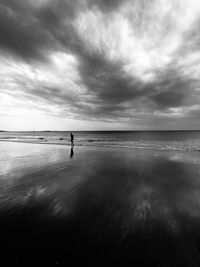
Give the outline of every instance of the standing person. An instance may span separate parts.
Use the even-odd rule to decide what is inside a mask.
[[[73,148],[74,144],[74,136],[71,132],[71,145]]]

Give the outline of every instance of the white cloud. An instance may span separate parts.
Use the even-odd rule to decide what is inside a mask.
[[[165,70],[169,65],[173,63],[175,59],[179,60],[176,56],[185,44],[185,35],[192,30],[200,15],[200,2],[192,0],[177,1],[161,0],[157,1],[150,1],[150,3],[145,3],[142,1],[132,1],[126,2],[118,9],[110,13],[104,13],[96,8],[82,12],[75,20],[74,25],[89,51],[93,53],[99,52],[112,61],[120,61],[122,64],[122,69],[129,74],[137,77],[145,82],[151,81],[155,79],[157,73]]]
[[[75,57],[71,55],[59,52],[56,52],[49,55],[50,64],[45,64],[35,63],[36,65],[21,61],[16,61],[12,58],[6,58],[1,55],[0,64],[0,102],[1,110],[3,109],[7,111],[9,110],[15,115],[18,113],[23,113],[25,109],[29,110],[32,109],[32,113],[38,114],[39,110],[42,114],[46,109],[46,112],[57,113],[62,112],[64,102],[59,106],[51,103],[51,93],[53,98],[55,98],[54,91],[56,91],[58,98],[67,97],[76,97],[80,95],[82,91],[79,85],[80,80],[79,73],[77,69],[77,61]],[[46,87],[49,91],[44,91]]]

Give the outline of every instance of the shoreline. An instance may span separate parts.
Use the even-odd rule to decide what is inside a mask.
[[[91,144],[91,141],[90,144],[77,144],[75,143],[74,147],[84,147],[103,148],[110,148],[117,149],[140,150],[144,150],[151,151],[149,150],[158,151],[178,152],[200,152],[200,149],[195,149],[197,150],[191,149],[176,149],[170,148],[172,149],[167,148],[149,147],[140,147],[122,146],[117,146],[107,144],[103,145]],[[0,142],[20,143],[27,144],[33,144],[50,145],[54,145],[71,147],[70,143],[63,143],[55,142],[57,143],[49,142],[40,142],[28,140],[18,140],[4,139],[0,139]]]

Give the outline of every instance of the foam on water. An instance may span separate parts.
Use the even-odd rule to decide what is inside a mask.
[[[112,147],[130,149],[153,149],[164,150],[187,151],[200,151],[200,131],[106,131],[77,131],[73,132],[75,137],[75,146],[85,146],[108,147]],[[51,144],[70,145],[70,132],[58,131],[44,131],[42,132],[37,131],[33,132],[0,132],[0,140],[5,141],[27,142],[34,143]]]

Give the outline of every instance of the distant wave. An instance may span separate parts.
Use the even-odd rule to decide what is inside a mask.
[[[162,150],[185,151],[200,151],[200,132],[196,131],[186,131],[181,131],[161,132],[156,132],[75,132],[75,146],[105,147],[115,148],[132,149],[149,149]],[[70,138],[69,133],[65,132],[39,132],[0,132],[0,140],[3,141],[21,142],[30,143],[46,144],[65,145],[70,145]]]
[[[97,139],[95,140],[89,139],[85,140],[78,140],[75,142],[75,146],[79,146],[100,147],[114,148],[129,149],[151,149],[155,150],[182,151],[200,151],[200,143],[198,144],[194,144],[194,142],[178,142],[166,141],[162,142],[158,141],[150,142],[152,141],[115,141],[108,140],[102,139],[104,140]],[[26,138],[20,137],[21,138],[15,137],[7,137],[5,138],[0,138],[0,141],[25,142],[23,143],[49,144],[56,145],[71,145],[70,141],[63,138],[58,138],[50,139],[43,137]]]

